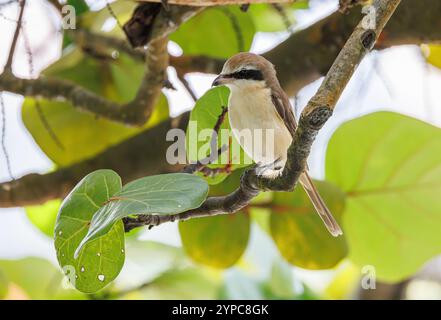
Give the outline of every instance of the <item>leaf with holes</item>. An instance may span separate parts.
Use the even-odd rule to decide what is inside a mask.
[[[124,227],[121,221],[111,226],[106,233],[83,246],[76,257],[74,257],[75,250],[87,234],[92,218],[112,196],[121,191],[121,181],[119,176],[111,170],[98,170],[88,175],[80,181],[63,202],[57,218],[55,230],[55,247],[59,264],[68,277],[71,283],[80,291],[90,293],[100,290],[113,280],[119,273],[124,263],[125,256],[124,249]]]
[[[189,256],[195,261],[202,264],[217,268],[228,268],[235,264],[243,254],[248,244],[250,229],[250,222],[249,215],[243,212],[239,212],[229,215],[221,215],[183,221],[179,222],[179,230],[184,249]]]
[[[191,112],[189,125],[187,127],[186,142],[187,158],[192,162],[204,159],[209,156],[211,151],[210,144],[212,138],[213,130],[219,118],[223,111],[223,107],[226,107],[228,103],[229,88],[222,86],[208,90],[196,103]],[[231,133],[228,117],[226,113],[218,134],[217,148],[224,146],[228,148],[216,160],[215,164],[209,165],[208,168],[222,168],[221,172],[214,176],[204,177],[209,184],[216,184],[221,182],[228,176],[229,172],[248,165],[252,164],[252,160],[246,155]]]
[[[37,108],[35,99],[26,98],[22,108],[22,117],[24,124],[44,153],[59,166],[66,166],[94,156],[110,147],[138,134],[168,118],[168,104],[165,97],[161,96],[149,121],[141,128],[135,128],[101,118],[89,113],[81,111],[66,102],[58,101],[50,101],[42,99],[39,102],[44,119],[43,120]],[[108,99],[122,103],[131,100],[134,96],[143,76],[143,70],[142,63],[134,61],[122,54],[115,60],[111,59],[97,60],[82,54],[79,50],[74,50],[45,70],[44,74],[72,81]]]
[[[122,218],[132,215],[148,214],[157,215],[177,214],[192,209],[199,207],[206,198],[208,191],[208,186],[206,182],[199,177],[190,174],[178,173],[145,177],[134,181],[124,186],[121,191],[115,193],[103,207],[98,210],[91,221],[91,225],[87,234],[79,245],[76,251],[76,255],[80,254],[83,247],[92,241],[106,234],[120,222]]]
[[[336,238],[330,235],[323,223],[316,212],[310,200],[302,188],[299,185],[294,192],[288,193],[275,192],[273,196],[272,211],[270,218],[270,226],[271,234],[279,250],[284,258],[293,265],[308,269],[328,269],[333,267],[342,259],[347,255],[347,245],[344,236]],[[316,185],[326,204],[337,220],[340,220],[345,204],[345,195],[336,187],[326,182],[316,181]]]
[[[399,281],[412,275],[428,260],[441,253],[441,234],[438,229],[441,224],[441,130],[424,122],[399,114],[387,112],[378,112],[345,123],[333,134],[328,147],[326,165],[326,175],[328,180],[338,185],[347,195],[347,205],[343,218],[343,225],[350,249],[350,259],[360,266],[371,265],[375,267],[378,278],[387,281]]]
[[[176,42],[183,50],[184,54],[193,55],[204,55],[221,58],[227,58],[239,52],[248,51],[251,46],[255,31],[253,20],[247,13],[241,12],[238,6],[223,6],[208,9],[194,17],[180,26],[178,30],[170,36],[171,40]]]

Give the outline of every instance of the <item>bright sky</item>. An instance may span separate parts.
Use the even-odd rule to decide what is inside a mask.
[[[310,166],[313,176],[317,178],[323,177],[324,156],[327,141],[332,133],[341,123],[357,116],[379,110],[390,110],[413,116],[441,127],[441,108],[436,107],[441,98],[439,87],[441,80],[441,71],[426,64],[418,47],[408,46],[373,53],[365,59],[350,83],[337,107],[335,114],[320,133],[314,146],[310,161]],[[41,234],[26,218],[22,208],[15,209],[0,209],[0,259],[30,256],[43,256],[55,262],[55,254],[51,240]],[[14,176],[19,177],[27,173],[36,172],[44,173],[52,167],[51,163],[34,142],[22,124],[20,114],[21,97],[10,94],[4,94],[6,109],[6,143],[12,166]],[[40,70],[58,58],[61,37],[57,33],[55,12],[42,0],[28,1],[28,7],[24,17],[34,55],[35,70]],[[312,10],[298,13],[299,26],[306,26],[316,19],[335,9],[337,1],[332,3],[316,0],[312,0]],[[152,230],[142,237],[179,245],[180,240],[175,224],[166,224]],[[177,92],[165,92],[170,100],[172,114],[175,115],[192,107],[192,100],[180,85]],[[273,34],[257,34],[251,51],[259,53],[269,49],[288,36],[287,32]],[[1,38],[0,65],[5,63],[15,24],[0,17]],[[13,67],[15,74],[29,78],[28,64],[22,39],[19,44]],[[213,76],[192,75],[188,78],[198,95],[202,95],[210,86]],[[299,105],[303,107],[321,82],[317,81],[301,91],[299,95]],[[0,153],[0,181],[9,180],[4,155]],[[0,11],[5,17],[16,19],[18,9],[14,6],[9,6]],[[173,45],[169,48],[174,52],[181,50]]]

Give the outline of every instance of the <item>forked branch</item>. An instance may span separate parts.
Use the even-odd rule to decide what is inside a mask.
[[[365,56],[373,47],[384,27],[398,6],[401,0],[374,0],[373,4],[376,11],[376,26],[372,29],[365,29],[363,21],[360,22],[351,35],[331,67],[317,92],[307,105],[302,114],[292,143],[288,150],[288,159],[280,177],[273,179],[268,179],[258,175],[254,169],[247,170],[242,176],[240,185],[235,191],[228,195],[220,197],[210,197],[198,208],[174,215],[142,215],[125,221],[126,230],[130,230],[136,227],[144,225],[155,226],[166,222],[178,220],[185,220],[197,217],[204,217],[222,214],[231,214],[243,208],[262,191],[292,191],[305,167],[312,145],[318,132],[332,114],[334,108],[342,93],[357,67]]]

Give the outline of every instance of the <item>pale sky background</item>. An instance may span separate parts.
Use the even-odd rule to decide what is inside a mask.
[[[400,112],[441,127],[441,109],[438,105],[441,100],[441,91],[439,87],[441,80],[441,71],[426,64],[419,47],[407,46],[372,53],[364,60],[350,83],[338,105],[334,115],[321,131],[314,145],[309,162],[313,177],[320,178],[324,175],[324,159],[326,144],[333,131],[343,122],[361,115],[379,110],[388,110]],[[28,256],[42,256],[56,263],[52,240],[46,237],[28,221],[22,208],[0,210],[0,259],[13,259]],[[20,113],[22,97],[7,93],[3,95],[6,107],[6,143],[12,166],[13,175],[17,177],[33,172],[44,173],[52,167],[52,163],[40,150],[22,124]],[[61,35],[57,35],[56,14],[46,1],[34,0],[29,2],[25,15],[25,27],[29,36],[34,56],[35,69],[39,71],[58,58],[60,53]],[[326,15],[337,8],[337,1],[327,1],[311,0],[311,10],[297,12],[298,28],[306,26],[315,20]],[[152,239],[176,245],[181,245],[176,224],[168,223],[143,234],[142,239]],[[178,84],[178,92],[165,91],[171,106],[171,113],[175,115],[192,107],[193,102],[183,88]],[[5,64],[15,24],[0,16],[0,66]],[[257,34],[252,47],[252,52],[261,53],[274,46],[288,36],[288,32],[267,34]],[[13,66],[14,74],[24,77],[29,77],[28,65],[22,39],[19,43]],[[210,86],[213,76],[192,75],[187,78],[200,97]],[[259,256],[263,249],[255,246],[262,234],[258,230],[253,230],[253,241],[247,253],[249,260],[264,264],[268,257]],[[303,107],[314,93],[321,81],[316,81],[301,91],[298,97],[299,106]],[[0,182],[9,180],[3,153],[0,153]],[[17,15],[17,9],[14,4],[1,10],[2,15],[15,20]],[[309,273],[293,268],[297,274],[308,280],[317,279],[319,272]],[[175,45],[171,45],[170,50],[174,53],[178,53],[180,49]],[[171,71],[171,82],[177,84]],[[99,1],[97,7],[101,7],[103,2]],[[323,272],[324,278],[329,273]]]

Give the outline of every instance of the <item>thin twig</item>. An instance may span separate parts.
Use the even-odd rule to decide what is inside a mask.
[[[44,113],[42,108],[38,96],[34,100],[35,107],[39,118],[42,123],[44,128],[48,133],[50,137],[58,147],[62,150],[64,150],[64,147],[57,135],[48,121]],[[22,33],[24,41],[26,53],[27,54],[29,70],[30,77],[34,76],[34,70],[33,55],[29,39],[25,29],[22,25]]]
[[[10,160],[6,145],[6,118],[5,105],[3,97],[3,92],[0,92],[0,105],[2,120],[1,141],[2,152],[3,152],[5,159],[7,171],[10,178],[10,180],[14,181],[15,179],[12,173],[11,163]]]
[[[21,28],[24,11],[26,2],[26,0],[20,0],[20,9],[16,27],[11,45],[7,61],[5,65],[4,70],[6,72],[12,72],[12,67],[13,59],[18,39]]]
[[[192,88],[191,87],[189,83],[185,78],[185,76],[178,73],[177,72],[177,77],[179,80],[183,85],[193,100],[193,102],[196,102],[198,99],[196,94]]]
[[[228,146],[224,145],[218,149],[217,147],[218,141],[217,137],[221,126],[225,119],[225,116],[228,111],[228,107],[222,107],[222,111],[217,120],[214,126],[212,136],[210,142],[210,154],[205,158],[196,162],[185,167],[182,172],[187,173],[203,172],[207,176],[211,176],[219,172],[219,168],[208,168],[207,166],[217,160],[220,155],[227,150],[228,150]]]
[[[123,30],[123,26],[120,21],[119,19],[113,10],[108,0],[106,0],[106,7],[109,13],[115,20],[118,26],[121,30]]]

